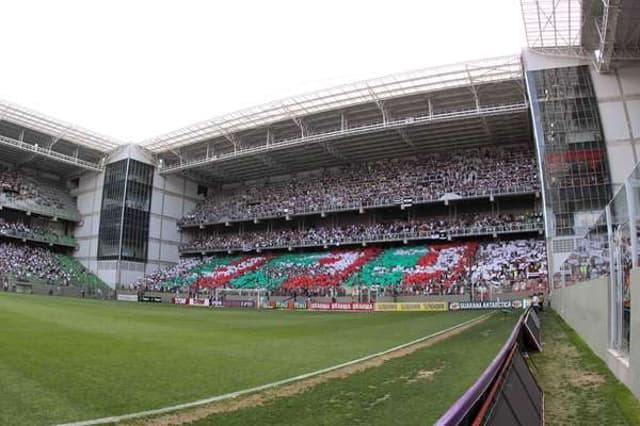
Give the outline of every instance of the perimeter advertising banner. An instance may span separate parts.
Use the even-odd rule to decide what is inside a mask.
[[[117,294],[117,300],[119,301],[138,302],[138,296],[135,294]]]
[[[437,312],[447,311],[449,307],[448,302],[438,301],[432,302],[400,302],[396,303],[386,302],[380,302],[375,304],[375,311],[414,311]]]
[[[197,307],[209,307],[209,306],[218,308],[225,307],[231,307],[235,308],[239,307],[244,308],[256,308],[256,302],[252,300],[229,300],[219,301],[213,300],[211,301],[207,298],[187,298],[175,297],[171,300],[173,304],[179,304]]]
[[[289,301],[272,301],[270,302],[265,302],[260,306],[264,309],[276,309],[297,310],[307,310],[307,304],[305,303]]]
[[[465,302],[449,302],[449,310],[453,311],[462,310],[472,310],[485,309],[489,310],[496,309],[518,309],[522,308],[524,304],[522,300],[516,299],[518,300],[506,301],[499,301]]]
[[[148,296],[144,295],[139,298],[140,303],[141,302],[154,303],[162,303],[162,297],[160,296]]]
[[[326,311],[374,311],[374,303],[331,303],[314,302],[307,305],[309,310]]]

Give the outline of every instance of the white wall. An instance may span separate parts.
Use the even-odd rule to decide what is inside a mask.
[[[197,194],[197,183],[185,177],[176,175],[162,176],[156,168],[154,176],[150,220],[150,228],[147,273],[153,272],[157,268],[177,263],[179,259],[179,245],[185,240],[185,235],[177,231],[177,223],[180,218],[192,210],[201,198]]]
[[[605,276],[590,281],[584,282],[560,289],[554,289],[550,298],[552,306],[560,315],[580,336],[594,352],[603,360],[618,379],[629,387],[639,399],[640,397],[640,307],[638,303],[632,304],[631,346],[628,359],[624,359],[615,352],[609,348],[609,304],[608,300],[609,278]],[[632,296],[632,300],[640,300],[640,272],[637,268],[632,270],[632,290],[636,292]]]
[[[80,175],[78,188],[73,191],[77,198],[77,203],[81,218],[81,222],[75,226],[74,235],[78,242],[79,248],[73,255],[84,265],[96,273],[96,262],[98,246],[98,237],[102,196],[102,190],[104,179],[104,173],[87,172]]]
[[[624,182],[640,159],[640,65],[632,65],[613,66],[610,74],[600,74],[591,67],[591,75],[598,104],[606,144],[614,192]]]

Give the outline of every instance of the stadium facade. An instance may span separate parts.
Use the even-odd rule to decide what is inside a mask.
[[[209,225],[241,231],[261,223],[269,229],[269,220],[287,221],[302,227],[316,217],[340,211],[363,215],[371,223],[380,209],[427,205],[432,209],[450,208],[451,196],[436,200],[394,200],[384,205],[343,206],[333,211],[283,211],[280,217],[251,217],[220,220],[215,223],[186,223],[182,221],[206,195],[252,183],[285,182],[293,176],[315,178],[315,171],[347,164],[371,162],[420,154],[488,146],[503,147],[522,142],[535,148],[541,187],[507,194],[487,193],[466,198],[500,208],[500,203],[520,203],[544,211],[544,229],[527,229],[535,234],[546,235],[550,282],[564,279],[563,265],[601,218],[614,194],[627,187],[631,195],[636,181],[628,180],[640,158],[640,3],[630,0],[597,2],[588,0],[521,0],[528,47],[521,54],[407,72],[279,100],[197,123],[135,144],[127,144],[8,102],[0,102],[0,160],[2,166],[51,183],[51,191],[66,191],[72,204],[38,205],[2,198],[3,211],[19,211],[51,221],[61,232],[74,235],[73,256],[112,287],[127,285],[160,267],[177,263],[181,255],[198,255],[207,251],[183,246]],[[638,259],[637,238],[631,238],[632,259]],[[635,236],[634,220],[629,231]],[[65,245],[58,240],[49,245]]]

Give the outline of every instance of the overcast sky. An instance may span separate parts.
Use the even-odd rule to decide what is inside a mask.
[[[523,28],[518,0],[382,1],[329,0],[265,1],[218,0],[198,1],[141,1],[129,0],[89,1],[13,0],[0,3],[2,59],[0,69],[0,98],[5,99],[128,142],[136,142],[204,119],[280,98],[371,77],[457,62],[518,53],[524,43]]]

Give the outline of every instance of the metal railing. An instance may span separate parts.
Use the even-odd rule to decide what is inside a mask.
[[[71,212],[67,209],[62,209],[40,205],[36,203],[22,200],[11,200],[4,197],[0,197],[0,208],[9,208],[22,211],[39,214],[40,215],[76,222],[80,221],[81,219],[79,212]]]
[[[53,245],[77,248],[78,244],[75,238],[55,235],[42,235],[26,232],[22,232],[11,230],[7,230],[3,231],[0,231],[0,237],[4,237],[22,240],[23,241],[31,241],[49,244],[49,245]]]
[[[386,233],[360,238],[347,238],[339,240],[335,239],[321,241],[311,240],[302,240],[297,242],[287,243],[274,242],[273,244],[267,244],[253,245],[249,244],[234,246],[219,247],[211,246],[184,245],[179,248],[182,254],[195,254],[217,252],[259,252],[263,250],[279,250],[283,249],[290,250],[294,248],[321,247],[325,248],[354,245],[365,245],[375,243],[398,242],[408,243],[410,241],[424,240],[441,241],[461,237],[495,235],[519,233],[544,232],[544,223],[523,223],[521,224],[511,224],[498,226],[478,227],[456,230],[443,229],[439,231],[417,232]]]
[[[517,186],[496,192],[483,190],[467,191],[458,198],[447,199],[442,197],[407,196],[402,199],[377,199],[369,201],[359,201],[348,203],[326,203],[321,206],[314,206],[304,205],[290,212],[283,211],[277,214],[267,213],[236,218],[226,217],[221,217],[217,219],[201,221],[180,219],[177,225],[182,228],[187,228],[239,222],[262,220],[288,218],[302,216],[350,211],[357,211],[361,209],[368,209],[381,208],[439,203],[456,200],[469,200],[533,194],[540,190],[535,184],[529,185]]]
[[[301,136],[296,138],[274,141],[264,145],[236,149],[230,152],[217,154],[190,161],[181,161],[180,163],[167,165],[160,170],[160,174],[168,174],[207,164],[256,154],[305,144],[322,142],[330,139],[368,133],[376,131],[391,129],[397,129],[424,124],[443,121],[454,120],[483,116],[498,115],[529,110],[526,102],[512,104],[499,105],[447,112],[439,114],[433,114],[411,117],[405,117],[401,119],[368,124],[362,126],[342,129],[335,131]]]
[[[49,148],[45,148],[0,135],[0,144],[14,147],[41,155],[50,158],[90,170],[99,172],[104,168],[99,164],[90,162],[54,151]]]

